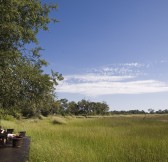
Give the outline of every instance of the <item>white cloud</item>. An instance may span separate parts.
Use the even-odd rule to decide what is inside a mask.
[[[141,79],[142,80],[137,80],[137,77],[141,75],[139,74],[144,74],[139,69],[146,66],[142,64],[136,63],[128,63],[124,64],[120,64],[116,65],[105,66],[101,68],[93,69],[92,68],[91,73],[76,75],[70,75],[64,76],[64,81],[60,82],[59,86],[57,88],[57,92],[66,93],[72,93],[81,94],[87,96],[99,96],[103,95],[124,94],[134,94],[153,93],[164,92],[168,92],[168,83],[162,82],[155,79],[149,79],[145,80]]]
[[[95,80],[94,82],[72,83],[64,82],[60,84],[57,88],[57,92],[68,93],[77,93],[82,94],[88,96],[98,96],[102,95],[119,94],[136,94],[149,93],[164,92],[168,92],[168,85],[167,85],[163,82],[158,81],[154,80],[150,80],[132,81],[123,82],[117,81],[97,81]]]

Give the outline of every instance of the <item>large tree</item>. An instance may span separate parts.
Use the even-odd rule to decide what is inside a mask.
[[[56,20],[49,17],[49,14],[52,9],[56,9],[57,5],[50,5],[44,4],[39,0],[1,0],[0,3],[0,64],[0,75],[1,79],[0,83],[1,91],[1,95],[0,108],[9,113],[9,112],[15,115],[15,112],[30,116],[42,112],[46,112],[47,108],[49,110],[53,100],[54,100],[54,85],[57,85],[57,81],[63,79],[62,75],[54,72],[50,75],[43,72],[42,67],[47,65],[47,62],[41,58],[40,53],[41,48],[38,47],[38,43],[37,36],[39,30],[48,30],[48,24],[52,21],[56,22]],[[28,47],[29,44],[33,44],[34,48],[30,50]]]

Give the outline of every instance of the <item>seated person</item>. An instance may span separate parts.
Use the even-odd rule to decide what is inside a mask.
[[[1,125],[0,128],[0,134],[4,134],[5,132],[5,131],[2,127]]]
[[[16,134],[14,134],[8,133],[7,136],[7,138],[12,138],[16,136]]]

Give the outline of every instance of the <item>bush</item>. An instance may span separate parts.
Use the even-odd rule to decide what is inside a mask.
[[[65,118],[58,117],[54,117],[54,119],[52,121],[53,124],[66,124],[67,122],[66,123]]]
[[[42,115],[40,115],[39,114],[38,119],[42,120],[46,118]]]
[[[14,121],[16,119],[11,115],[5,115],[3,119],[9,121]]]

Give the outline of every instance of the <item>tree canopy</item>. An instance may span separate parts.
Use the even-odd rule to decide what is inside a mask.
[[[46,112],[46,109],[50,109],[51,106],[54,100],[55,93],[54,92],[54,85],[57,85],[57,81],[63,79],[62,75],[57,72],[53,72],[53,70],[51,74],[45,74],[41,67],[47,66],[47,62],[41,57],[40,53],[41,47],[38,46],[37,34],[41,30],[48,30],[48,24],[51,22],[56,22],[56,19],[50,18],[49,15],[50,11],[57,8],[57,5],[51,5],[44,4],[39,0],[1,0],[0,3],[0,63],[0,75],[1,79],[0,84],[1,89],[0,104],[1,109],[9,114],[17,116],[17,114],[28,116],[32,116],[38,113]],[[30,44],[35,44],[33,49],[26,48]]]
[[[68,114],[69,115],[85,115],[83,116],[92,115],[107,115],[109,110],[109,106],[104,102],[92,102],[88,100],[82,99],[82,100],[77,102],[73,101],[70,102],[69,103],[67,99],[61,99],[54,102],[54,103],[52,107],[52,112],[56,114],[60,114],[64,115]]]

